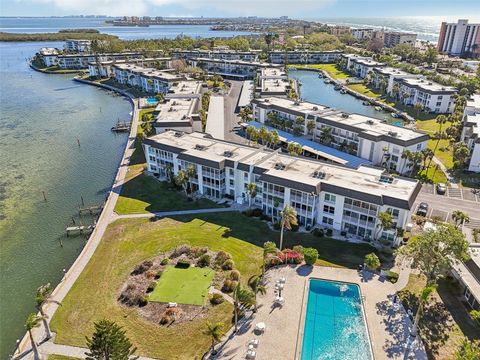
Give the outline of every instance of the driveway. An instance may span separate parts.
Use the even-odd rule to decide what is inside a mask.
[[[229,80],[231,84],[230,90],[228,94],[225,98],[224,107],[225,115],[224,120],[225,118],[225,140],[232,141],[243,144],[246,143],[246,139],[236,133],[240,119],[237,113],[235,113],[236,108],[239,98],[243,84],[243,81]]]

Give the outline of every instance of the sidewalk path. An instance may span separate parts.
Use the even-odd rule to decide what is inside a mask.
[[[447,179],[450,183],[451,187],[456,188],[458,188],[458,186],[455,179],[451,176],[448,170],[445,165],[441,162],[442,161],[435,156],[432,159],[434,163],[438,165],[439,169],[444,173]]]
[[[179,215],[199,214],[208,213],[233,212],[243,211],[247,209],[247,206],[243,205],[235,204],[227,208],[216,208],[200,209],[184,210],[174,211],[156,212],[137,214],[116,215],[115,217],[116,219],[135,218],[150,218],[155,216],[158,217],[174,216]]]

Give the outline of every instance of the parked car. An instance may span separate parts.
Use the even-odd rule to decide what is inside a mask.
[[[443,183],[437,183],[436,186],[436,190],[437,194],[442,195],[444,195],[446,193],[447,189],[446,185]]]
[[[418,206],[416,213],[418,215],[425,217],[427,216],[427,214],[429,206],[427,203],[423,202],[421,202]]]

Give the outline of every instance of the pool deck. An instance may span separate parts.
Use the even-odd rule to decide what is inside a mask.
[[[218,348],[219,352],[215,359],[245,359],[249,340],[257,338],[259,342],[256,359],[283,359],[287,360],[300,359],[303,327],[303,318],[306,304],[308,279],[316,278],[354,283],[360,286],[368,328],[375,360],[386,359],[415,359],[422,360],[427,358],[422,344],[412,343],[409,336],[411,324],[410,320],[401,306],[395,310],[390,299],[397,290],[397,285],[381,281],[379,277],[368,272],[362,273],[349,269],[324,267],[290,266],[283,266],[270,270],[266,273],[267,285],[267,295],[258,297],[259,308],[257,313],[252,315],[239,330],[236,335],[231,337]],[[286,278],[285,289],[281,292],[286,303],[281,308],[272,306],[276,295],[274,291],[275,281],[282,277]],[[253,329],[258,322],[263,322],[267,325],[264,334],[255,335]]]

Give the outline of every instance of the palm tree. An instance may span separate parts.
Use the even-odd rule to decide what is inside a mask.
[[[190,194],[193,193],[193,188],[192,179],[196,177],[196,167],[193,165],[188,165],[186,171],[187,178],[189,189],[190,187]]]
[[[40,326],[40,322],[43,320],[42,317],[34,313],[30,313],[27,318],[24,325],[26,328],[29,335],[33,353],[34,353],[34,358],[35,360],[39,359],[38,348],[32,333],[33,329]]]
[[[398,101],[400,92],[400,87],[398,83],[395,83],[392,88],[392,94],[394,98]]]
[[[275,130],[273,130],[269,133],[271,133],[271,138],[272,136],[271,142],[273,146],[273,148],[280,142],[280,138],[278,132]]]
[[[298,223],[297,218],[297,214],[295,209],[289,205],[286,205],[281,213],[281,223],[280,244],[279,249],[282,250],[283,246],[284,227],[291,231],[292,226],[296,226]]]
[[[332,133],[332,128],[328,127],[322,127],[320,131],[319,139],[322,144],[329,145],[333,142],[334,139]]]
[[[411,160],[410,158],[411,164],[411,169],[410,176],[412,176],[414,172],[416,172],[417,169],[419,164],[422,162],[423,156],[421,152],[417,151],[411,154]]]
[[[248,183],[246,186],[247,193],[249,198],[249,208],[253,207],[252,206],[252,201],[254,197],[255,199],[257,192],[257,187],[256,183],[251,182],[253,183]]]
[[[455,227],[458,228],[461,224],[468,223],[470,220],[469,216],[467,213],[463,212],[460,210],[454,210],[452,214],[452,218],[455,222]]]
[[[392,227],[394,223],[392,215],[388,212],[379,212],[377,218],[378,218],[378,222],[376,226],[378,230],[377,231],[375,235],[375,239],[378,239],[378,237],[382,232],[383,230],[387,230],[391,228]]]
[[[211,348],[211,352],[213,356],[216,352],[214,348],[215,347],[215,343],[220,341],[224,334],[224,333],[223,329],[224,325],[222,322],[218,322],[212,323],[208,321],[207,320],[206,327],[203,331],[202,331],[204,335],[210,336],[212,341]]]
[[[423,108],[423,105],[421,103],[417,102],[418,103],[415,103],[414,108],[416,111],[416,115],[418,119],[419,113]]]
[[[434,154],[433,150],[429,148],[426,148],[420,151],[420,152],[422,156],[422,162],[423,162],[422,166],[422,170],[424,170],[428,167],[427,166],[426,162],[434,158]]]
[[[403,174],[403,172],[405,165],[410,159],[412,152],[410,150],[406,149],[402,152],[401,156],[401,160],[402,158],[404,161],[402,165],[400,173]]]
[[[416,313],[412,330],[412,335],[415,336],[417,335],[419,321],[421,316],[423,312],[424,306],[428,300],[433,291],[436,289],[436,285],[427,285],[422,291],[419,300],[418,308]]]
[[[295,142],[289,142],[287,147],[287,151],[288,151],[290,155],[301,155],[303,151],[303,149],[301,145]]]
[[[314,139],[315,134],[313,130],[315,129],[316,125],[316,124],[315,120],[311,119],[310,118],[307,122],[306,126],[309,134],[313,134],[312,139]]]
[[[184,191],[186,196],[188,197],[187,185],[188,183],[188,177],[186,171],[182,170],[180,170],[174,177],[174,181],[177,186],[181,186],[182,187]]]
[[[257,299],[256,301],[257,294],[265,295],[266,293],[266,288],[261,283],[261,278],[257,275],[253,275],[248,281],[249,286],[252,290],[255,296],[255,303],[253,312],[257,312]]]
[[[256,133],[257,131],[255,127],[253,126],[248,126],[246,130],[247,136],[249,140],[249,144],[250,146],[250,142],[255,136],[256,138]]]
[[[434,133],[432,137],[432,140],[436,140],[435,146],[433,150],[434,155],[438,147],[440,140],[443,140],[447,138],[447,134],[445,132],[441,131],[441,127],[440,126],[440,130]],[[429,168],[433,159],[433,155],[428,165],[428,169]],[[444,115],[441,115],[438,117],[442,116]]]
[[[52,287],[50,283],[40,286],[37,290],[35,300],[35,306],[38,311],[41,315],[43,323],[45,328],[46,334],[46,338],[47,340],[51,338],[51,334],[49,326],[47,319],[47,316],[44,311],[43,307],[47,302],[51,301],[50,298],[52,291]]]
[[[266,127],[264,126],[262,126],[258,131],[258,136],[259,140],[261,140],[262,145],[264,145],[267,139],[268,135],[268,131]]]
[[[252,111],[250,107],[249,106],[245,106],[240,110],[239,114],[243,122],[248,122],[253,119],[252,118],[251,115],[252,115]]]
[[[382,80],[379,82],[379,86],[381,93],[385,93],[388,83],[387,82],[383,77]]]
[[[277,254],[278,250],[274,242],[268,241],[263,244],[263,253],[262,272],[262,276],[264,275],[265,271],[265,265],[267,257],[272,254]]]
[[[255,305],[255,296],[250,290],[242,288],[239,284],[235,289],[233,293],[234,307],[234,332],[237,332],[238,328],[238,314],[241,306],[250,307]]]

